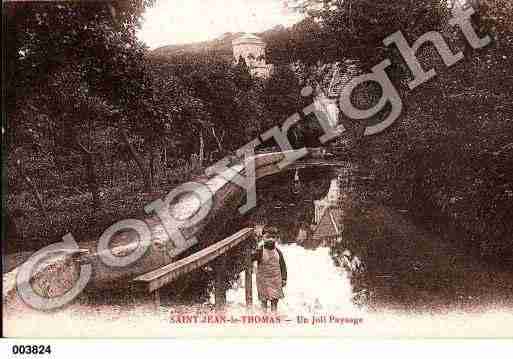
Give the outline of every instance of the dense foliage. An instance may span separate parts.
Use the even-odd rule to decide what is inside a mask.
[[[388,204],[411,210],[422,222],[448,239],[459,243],[471,253],[486,257],[495,262],[510,266],[513,250],[512,236],[513,227],[507,218],[512,211],[513,185],[513,151],[512,93],[513,79],[511,69],[513,62],[513,13],[510,2],[498,1],[469,1],[477,12],[473,19],[474,27],[480,36],[489,35],[493,43],[480,50],[472,50],[460,32],[447,26],[446,21],[451,12],[423,13],[416,17],[408,15],[417,11],[433,11],[434,6],[423,6],[431,2],[396,1],[390,8],[409,5],[409,10],[391,14],[383,10],[370,31],[358,31],[360,22],[365,22],[373,11],[391,3],[383,1],[367,1],[321,2],[329,8],[317,7],[321,1],[306,1],[299,2],[306,9],[317,6],[316,10],[311,10],[311,18],[317,19],[322,32],[329,28],[329,33],[351,37],[347,32],[350,22],[342,21],[351,6],[353,18],[358,19],[353,36],[355,42],[365,44],[369,55],[353,52],[348,44],[349,53],[365,62],[370,58],[390,56],[397,62],[400,58],[379,48],[380,35],[372,30],[378,28],[388,35],[397,26],[412,43],[423,31],[440,30],[452,48],[464,51],[465,59],[449,70],[445,67],[436,53],[425,47],[418,54],[425,69],[435,68],[438,74],[436,78],[410,92],[402,80],[411,77],[404,63],[389,74],[400,91],[406,109],[397,124],[381,136],[366,138],[350,157],[376,176],[377,181],[372,187],[361,190]]]
[[[88,225],[78,225],[93,219],[104,225],[118,217],[139,212],[144,200],[199,173],[202,169],[303,108],[312,99],[300,97],[300,89],[314,77],[323,77],[322,66],[349,58],[359,60],[364,70],[390,56],[396,65],[390,74],[405,101],[405,113],[397,125],[378,138],[365,139],[351,156],[382,177],[383,200],[404,203],[426,203],[424,213],[438,214],[471,234],[472,242],[492,255],[513,247],[506,214],[511,212],[511,168],[513,67],[513,9],[510,0],[469,1],[478,11],[473,20],[480,34],[491,34],[493,44],[479,51],[470,50],[461,34],[447,25],[451,1],[292,0],[287,3],[305,13],[305,20],[289,28],[277,27],[260,34],[267,43],[267,63],[274,63],[274,72],[268,80],[251,77],[243,61],[234,65],[230,52],[232,33],[218,40],[191,47],[168,47],[150,53],[135,37],[143,11],[153,1],[133,0],[108,2],[4,3],[4,120],[3,144],[6,155],[8,195],[7,204],[11,235],[45,242],[76,227],[87,234]],[[424,65],[436,67],[439,77],[409,94],[403,80],[411,75],[395,50],[382,45],[383,38],[400,29],[410,42],[427,31],[442,31],[453,49],[465,50],[465,60],[447,71],[434,51],[419,52]],[[289,136],[297,146],[309,141],[306,121]]]
[[[9,236],[22,238],[15,246],[35,248],[69,231],[77,232],[86,237],[101,230],[86,222],[104,226],[115,220],[141,211],[144,203],[170,187],[201,173],[203,168],[235,150],[275,124],[279,124],[290,114],[286,107],[293,106],[293,98],[283,103],[280,98],[281,93],[299,94],[298,84],[279,79],[282,75],[291,80],[293,73],[280,71],[268,81],[252,78],[243,62],[234,67],[231,57],[215,54],[185,54],[181,56],[161,57],[151,54],[135,36],[144,9],[153,2],[135,0],[118,2],[82,2],[34,3],[16,2],[3,4],[5,28],[4,44],[5,56],[3,83],[5,91],[3,124],[5,131],[3,139],[8,192],[3,205],[7,207],[4,217],[8,222]]]

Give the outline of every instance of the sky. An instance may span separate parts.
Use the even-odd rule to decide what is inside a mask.
[[[248,32],[253,33],[267,30],[277,25],[289,26],[301,20],[301,15],[287,8],[284,0],[157,0],[154,7],[147,9],[145,14],[142,28],[138,33],[138,37],[152,49],[160,46],[204,41],[214,39],[227,32]]]

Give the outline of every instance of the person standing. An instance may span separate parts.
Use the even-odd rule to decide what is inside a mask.
[[[278,301],[284,297],[283,287],[286,287],[287,277],[287,273],[286,264],[282,252],[277,248],[276,243],[278,239],[278,231],[275,227],[264,228],[263,234],[264,240],[263,246],[258,249],[252,258],[257,261],[257,272],[256,276],[258,297],[261,302],[264,309],[268,308],[268,302],[271,302],[271,311],[277,311]]]

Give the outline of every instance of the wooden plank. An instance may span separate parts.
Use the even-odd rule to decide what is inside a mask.
[[[347,162],[341,161],[319,160],[299,160],[289,165],[287,168],[292,169],[302,169],[316,167],[338,167],[343,168],[347,166]]]
[[[118,269],[107,266],[102,262],[101,254],[97,252],[98,244],[96,239],[87,240],[80,243],[81,248],[89,250],[89,254],[81,253],[78,259],[82,262],[92,264],[95,268],[95,275],[89,284],[96,289],[104,288],[125,287],[132,282],[134,277],[139,276],[135,280],[141,279],[146,286],[147,275],[161,269],[166,265],[178,266],[177,263],[184,263],[179,261],[169,264],[173,256],[180,252],[170,253],[161,249],[167,242],[169,238],[160,221],[154,216],[143,218],[147,223],[152,233],[152,245],[155,250],[150,250],[147,257],[134,267]],[[211,223],[211,219],[225,206],[232,207],[239,204],[231,199],[238,199],[240,188],[234,184],[225,179],[213,175],[204,183],[214,195],[214,202],[219,206],[207,218],[188,230],[193,230],[197,233],[207,230],[212,230],[216,224]],[[279,152],[275,153],[261,153],[255,155],[255,165],[258,177],[274,174],[281,171],[276,164],[283,160],[286,152]],[[309,167],[315,167],[315,163],[332,163],[336,165],[336,161],[323,160],[326,150],[322,148],[307,148],[308,154],[301,160],[294,164]],[[139,245],[138,240],[134,242],[117,244],[113,250],[114,253],[129,253]],[[175,270],[185,273],[199,267],[217,256],[213,255],[199,262]],[[230,162],[230,168],[237,173],[245,173],[244,165],[239,158]],[[8,269],[16,273],[20,260],[8,264]],[[182,205],[187,207],[183,201],[188,200],[195,206],[197,198],[191,200],[189,195],[179,200]],[[4,291],[4,296],[16,290],[14,279],[6,291]],[[162,280],[164,283],[173,279],[163,276]],[[341,167],[348,167],[347,162],[339,162]],[[151,288],[159,288],[160,283],[154,283]],[[112,238],[119,237],[119,233]],[[21,261],[26,260],[22,256]],[[118,243],[116,240],[111,243]]]
[[[252,237],[254,230],[253,228],[244,228],[236,233],[218,242],[187,257],[160,268],[139,276],[134,279],[134,281],[143,283],[147,285],[146,289],[151,292],[171,282],[181,275],[188,273],[202,266],[222,255],[248,238]]]
[[[253,303],[252,292],[252,283],[253,263],[251,249],[248,245],[245,254],[245,293],[246,305],[247,307],[251,307]]]
[[[227,287],[226,280],[227,280],[226,275],[226,254],[217,258],[214,265],[215,277],[215,305],[216,309],[221,309],[225,306],[226,302],[226,291]]]
[[[159,288],[152,293],[153,295],[155,309],[157,312],[160,308],[160,293]]]
[[[280,169],[277,163],[273,163],[256,167],[256,176],[258,179],[281,172],[285,170],[302,169],[314,168],[319,167],[332,167],[343,168],[347,166],[347,162],[335,161],[304,160],[300,160],[293,163],[287,164],[286,168]]]

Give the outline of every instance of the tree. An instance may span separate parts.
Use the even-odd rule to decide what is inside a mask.
[[[120,2],[18,2],[3,3],[5,29],[3,42],[6,53],[3,81],[6,95],[3,99],[6,111],[6,145],[10,148],[22,145],[27,138],[19,135],[21,128],[28,126],[37,126],[37,122],[32,122],[24,115],[27,105],[35,106],[38,113],[47,115],[49,126],[54,131],[47,131],[54,145],[51,149],[57,158],[62,156],[60,149],[65,148],[82,155],[86,169],[88,186],[93,194],[93,203],[99,204],[98,189],[99,185],[95,173],[95,162],[101,160],[96,150],[98,138],[95,131],[107,123],[111,126],[124,116],[114,116],[119,112],[141,118],[141,109],[137,100],[147,91],[147,81],[145,77],[144,57],[145,49],[138,41],[135,35],[143,10],[153,1],[143,0]],[[89,138],[84,144],[84,136]]]
[[[376,65],[378,59],[382,59],[388,50],[381,42],[385,37],[399,30],[406,34],[413,39],[425,33],[425,32],[439,29],[447,9],[443,2],[439,0],[402,0],[392,1],[378,0],[374,1],[360,0],[289,0],[289,6],[306,14],[307,18],[319,25],[319,37],[324,39],[324,51],[318,52],[317,59],[321,59],[326,62],[342,61],[347,58],[359,59],[365,67]],[[315,56],[310,53],[308,57]]]
[[[301,113],[303,108],[307,105],[307,100],[300,95],[302,87],[299,79],[295,72],[288,66],[276,65],[270,77],[265,81],[262,96],[262,103],[269,113],[269,117],[265,119],[263,123],[266,128],[270,128],[277,125],[281,126],[289,117],[295,113]],[[300,123],[292,128],[289,134],[289,139],[294,146],[303,147],[302,139],[307,127],[303,120]]]
[[[210,148],[219,148],[218,141],[220,137],[225,138],[225,146],[233,150],[241,146],[258,135],[259,130],[266,117],[266,112],[260,102],[261,84],[260,80],[251,77],[249,70],[243,59],[234,66],[224,58],[211,55],[197,55],[191,56],[184,56],[172,59],[176,66],[176,74],[180,74],[184,84],[190,91],[190,95],[201,101],[214,131],[210,130],[211,136],[206,145]]]
[[[14,109],[16,96],[22,88],[26,93],[37,84],[44,84],[52,73],[60,71],[63,66],[71,62],[85,64],[85,77],[93,89],[107,95],[112,93],[112,97],[127,103],[131,102],[126,95],[135,95],[133,85],[138,86],[138,77],[142,72],[140,64],[143,58],[144,49],[138,42],[135,34],[142,12],[151,2],[147,0],[135,0],[128,2],[66,2],[62,3],[40,2],[20,2],[3,4],[6,27],[4,42],[7,58],[4,83],[7,96],[6,102],[8,113]],[[118,86],[125,75],[124,87]]]

